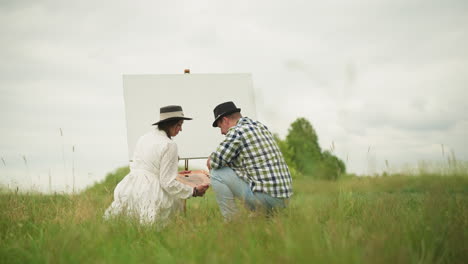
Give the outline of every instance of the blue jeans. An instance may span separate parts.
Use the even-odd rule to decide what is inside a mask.
[[[235,198],[241,199],[250,210],[255,211],[260,209],[265,211],[268,213],[272,213],[275,208],[285,208],[286,206],[285,199],[272,197],[268,194],[260,192],[253,192],[250,188],[249,184],[240,178],[235,172],[235,171],[228,167],[223,167],[223,168],[211,170],[211,185],[216,194],[216,198],[222,214],[226,220],[230,220],[238,211],[237,205],[235,203]]]

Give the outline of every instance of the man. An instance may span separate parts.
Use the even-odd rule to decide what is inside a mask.
[[[260,209],[270,213],[276,208],[284,208],[288,199],[292,194],[291,176],[287,165],[271,133],[266,126],[247,117],[242,117],[240,110],[233,102],[229,101],[218,105],[214,109],[214,118],[213,127],[219,127],[225,138],[207,160],[207,166],[211,171],[211,184],[216,194],[216,198],[222,214],[226,220],[230,220],[236,213],[238,209],[235,203],[235,198],[243,200],[249,209],[253,211]]]

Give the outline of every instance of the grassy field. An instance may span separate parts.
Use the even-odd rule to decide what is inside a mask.
[[[107,222],[102,219],[103,212],[111,202],[113,189],[118,181],[127,173],[128,168],[122,168],[109,175],[105,181],[77,195],[57,195],[23,194],[3,190],[0,195],[0,263],[466,263],[468,259],[468,175],[440,176],[436,175],[371,177],[352,178],[331,182],[306,179],[294,180],[295,193],[287,209],[268,219],[243,212],[235,221],[228,223],[223,222],[211,189],[204,198],[188,200],[187,213],[178,217],[165,229],[159,231],[153,226],[142,226],[133,220],[117,219]]]

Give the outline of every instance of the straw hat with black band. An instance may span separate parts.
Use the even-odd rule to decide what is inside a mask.
[[[165,106],[160,108],[160,120],[152,125],[157,125],[160,123],[173,120],[192,120],[192,118],[186,117],[184,116],[183,111],[181,106],[175,105],[168,105],[170,106]]]

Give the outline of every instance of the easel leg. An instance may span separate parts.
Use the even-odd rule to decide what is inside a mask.
[[[186,200],[184,200],[183,207],[184,213],[186,216]],[[188,159],[186,159],[185,162],[185,171],[188,171]]]

